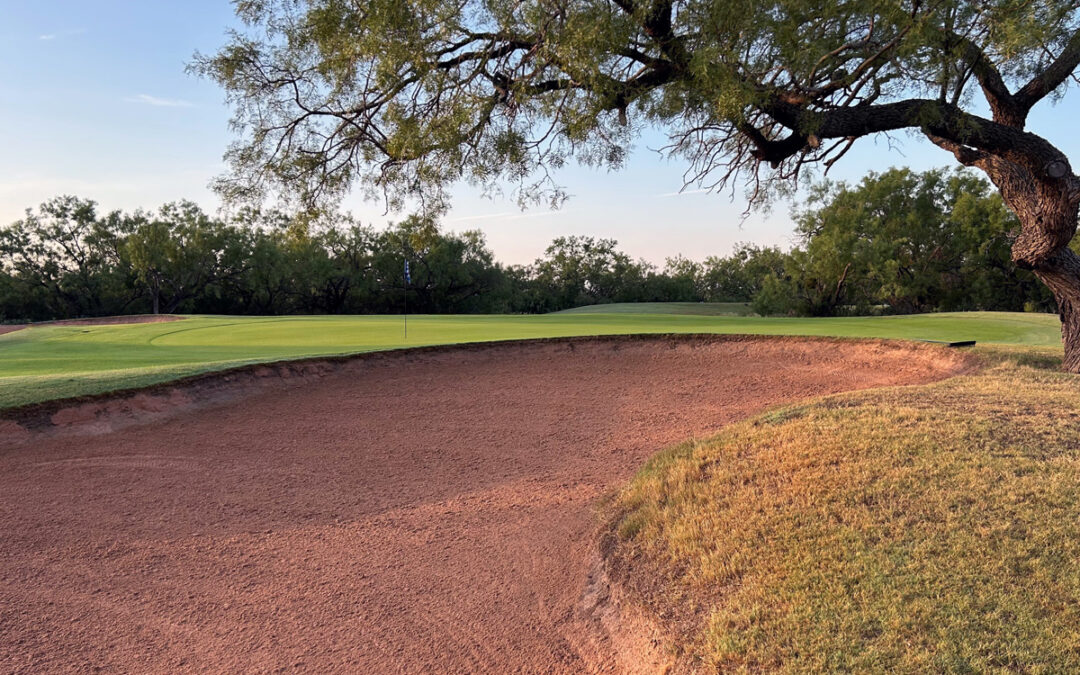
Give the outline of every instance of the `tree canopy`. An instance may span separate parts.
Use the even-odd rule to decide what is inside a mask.
[[[913,128],[946,145],[1002,153],[1040,175],[1065,156],[1022,127],[1029,109],[1067,82],[1080,59],[1076,3],[1053,0],[940,1],[856,0],[530,0],[518,2],[422,0],[241,0],[236,11],[247,24],[218,54],[197,57],[195,69],[220,81],[230,96],[242,136],[229,152],[236,172],[221,185],[235,195],[276,187],[316,200],[335,196],[355,184],[384,189],[395,205],[408,196],[439,207],[446,194],[437,190],[461,178],[488,185],[510,178],[528,198],[549,184],[546,171],[570,159],[618,166],[636,131],[655,124],[671,132],[671,151],[687,156],[694,168],[691,177],[719,186],[742,174],[755,188],[796,176],[806,163],[833,163],[855,139],[874,133]],[[972,99],[981,86],[995,120],[978,115]],[[1027,147],[1022,154],[1009,150],[1013,143]],[[763,162],[776,172],[758,172]]]
[[[198,56],[192,68],[220,82],[233,105],[239,139],[228,152],[233,170],[218,186],[235,199],[280,192],[314,205],[331,202],[355,185],[382,196],[392,209],[413,201],[436,213],[447,205],[447,187],[463,179],[494,189],[509,179],[521,200],[563,198],[549,173],[570,159],[618,167],[641,128],[662,127],[672,140],[667,150],[689,161],[688,178],[713,188],[745,184],[754,203],[790,189],[808,166],[832,166],[859,138],[902,130],[922,135],[968,166],[980,168],[999,190],[1020,224],[1010,255],[1020,267],[1032,270],[1053,291],[1062,317],[1067,368],[1080,373],[1080,258],[1067,247],[1076,232],[1080,184],[1066,156],[1049,140],[1025,128],[1032,107],[1064,92],[1080,62],[1080,6],[1056,0],[598,0],[239,0],[236,11],[246,23],[217,54]]]

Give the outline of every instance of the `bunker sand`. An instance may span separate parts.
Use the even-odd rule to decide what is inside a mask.
[[[286,386],[270,386],[223,403],[103,434],[24,434],[0,453],[0,672],[343,672],[410,673],[621,672],[619,640],[605,634],[583,608],[594,551],[594,502],[629,477],[648,456],[670,443],[704,435],[770,406],[832,392],[941,379],[973,367],[962,354],[940,348],[878,343],[777,339],[626,339],[487,347],[382,357]]]

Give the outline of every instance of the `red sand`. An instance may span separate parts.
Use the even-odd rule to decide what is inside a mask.
[[[493,347],[377,359],[294,386],[271,386],[235,400],[102,435],[47,436],[27,432],[22,443],[0,451],[0,672],[309,672],[404,673],[619,672],[615,645],[584,608],[595,523],[591,506],[600,495],[625,481],[647,456],[673,442],[704,434],[774,404],[826,393],[943,378],[969,367],[961,354],[927,347],[765,339],[685,341],[653,340]]]

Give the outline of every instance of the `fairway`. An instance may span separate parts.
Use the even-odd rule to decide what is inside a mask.
[[[981,343],[1009,344],[1055,348],[1061,342],[1056,315],[1011,313],[949,313],[888,317],[816,318],[774,318],[626,312],[624,304],[611,314],[599,312],[501,316],[480,315],[412,316],[408,318],[408,340],[404,340],[402,316],[345,316],[255,317],[195,316],[177,322],[118,325],[39,325],[0,336],[0,407],[13,407],[42,401],[154,384],[189,375],[252,363],[430,345],[571,336],[673,333],[792,335],[945,340],[976,340]]]

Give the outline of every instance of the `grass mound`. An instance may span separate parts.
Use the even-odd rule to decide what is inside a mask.
[[[617,575],[672,627],[685,664],[721,669],[780,672],[1075,672],[1080,670],[1080,396],[1080,378],[1011,362],[975,375],[926,386],[880,390],[840,396],[774,412],[730,428],[713,440],[679,446],[657,456],[608,505],[612,528],[610,562]]]
[[[554,314],[664,314],[698,316],[755,316],[754,312],[748,303],[734,302],[716,302],[712,303],[696,302],[641,302],[637,303],[610,303],[584,306],[560,311]]]

